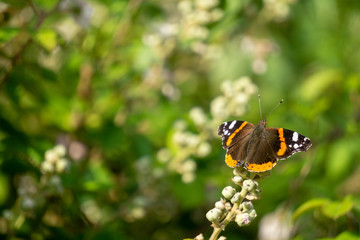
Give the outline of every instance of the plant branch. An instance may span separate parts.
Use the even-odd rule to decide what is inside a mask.
[[[226,226],[232,221],[235,216],[236,211],[239,209],[239,206],[245,198],[248,192],[244,187],[243,187],[240,193],[240,197],[238,201],[234,203],[234,204],[231,210],[227,215],[223,221],[219,224],[213,224],[214,226],[214,230],[209,240],[216,240],[221,231],[224,231]]]

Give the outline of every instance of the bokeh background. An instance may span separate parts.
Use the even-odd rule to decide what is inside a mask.
[[[230,239],[359,239],[360,181],[360,1],[340,0],[223,0],[146,0],[6,0],[0,2],[0,239],[174,239],[193,238],[202,232],[207,239],[213,231],[205,215],[221,197],[221,189],[231,184],[232,170],[226,166],[217,127],[224,121],[241,119],[256,123],[260,120],[257,95],[261,94],[263,116],[283,98],[285,102],[268,116],[268,126],[292,129],[310,138],[314,144],[308,152],[298,154],[276,165],[269,177],[260,181],[261,199],[253,203],[259,217],[248,226],[240,228],[233,222],[222,235]]]

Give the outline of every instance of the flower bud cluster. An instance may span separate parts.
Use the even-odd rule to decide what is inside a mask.
[[[263,1],[264,5],[263,11],[262,13],[263,17],[271,21],[271,20],[277,22],[282,22],[288,19],[290,15],[290,11],[291,5],[295,3],[297,1],[289,0],[265,0]]]
[[[209,37],[209,24],[214,23],[222,19],[224,14],[222,9],[218,6],[221,2],[218,0],[182,0],[173,2],[178,6],[166,4],[167,7],[163,10],[168,12],[168,15],[172,17],[166,21],[157,23],[153,28],[153,31],[143,36],[144,44],[152,48],[159,59],[165,59],[171,55],[176,47],[180,47],[182,42],[190,43],[191,50],[200,55],[205,55],[211,51],[208,44],[204,41]]]
[[[47,150],[45,153],[45,160],[42,162],[41,166],[41,170],[45,173],[61,173],[65,171],[68,167],[69,166],[69,162],[67,158],[65,158],[66,152],[66,148],[62,145],[58,145],[51,149]]]
[[[258,188],[258,182],[252,179],[248,179],[249,173],[245,170],[244,172],[243,168],[235,168],[233,173],[235,175],[232,180],[237,185],[242,187],[241,191],[237,192],[236,189],[230,186],[225,187],[222,191],[223,199],[215,203],[215,208],[214,208],[207,212],[206,216],[209,221],[214,223],[224,228],[230,219],[235,221],[239,226],[244,226],[250,224],[252,220],[254,220],[257,215],[253,205],[251,201],[259,199],[260,191]],[[226,219],[223,221],[221,220]]]
[[[227,204],[226,200],[222,199],[221,200],[216,202],[215,204],[215,208],[212,209],[207,212],[206,217],[210,222],[214,222],[218,221],[229,211],[228,206],[225,205]],[[231,211],[231,207],[230,205],[230,209]],[[225,188],[223,191],[224,192]]]
[[[178,3],[178,9],[181,14],[181,22],[179,26],[180,32],[183,38],[189,40],[203,40],[207,38],[209,34],[209,31],[206,26],[208,24],[220,20],[223,16],[223,12],[220,8],[216,8],[220,1],[216,0],[199,0],[191,1],[187,0],[183,0]]]
[[[254,220],[257,215],[257,214],[253,206],[252,202],[248,201],[241,203],[237,212],[235,219],[235,221],[240,227],[243,226],[250,224],[252,220]]]
[[[239,167],[235,168],[234,169],[233,174],[235,175],[232,180],[237,185],[241,186],[246,189],[247,193],[245,197],[245,199],[250,201],[254,200],[258,200],[260,198],[260,194],[261,192],[258,188],[258,182],[254,180],[251,179],[245,180],[247,177],[249,173],[248,171],[243,168]]]
[[[257,91],[257,87],[254,85],[249,77],[242,77],[234,81],[227,80],[222,83],[221,87],[223,94],[213,99],[211,103],[211,112],[212,116],[216,119],[225,119],[231,116],[239,116],[245,114],[246,107],[250,97]]]
[[[194,133],[188,130],[188,123],[183,120],[179,120],[174,123],[174,130],[171,139],[172,150],[165,148],[158,150],[157,157],[158,161],[163,164],[167,164],[169,170],[181,174],[182,180],[185,183],[190,183],[194,181],[196,177],[197,164],[192,158],[192,156],[203,158],[210,154],[211,150],[211,146],[209,142],[209,136],[201,133]],[[201,108],[195,107],[190,112],[190,119],[198,126],[202,128],[205,126],[209,126],[209,120]],[[205,132],[205,129],[204,131],[200,129],[200,131]]]

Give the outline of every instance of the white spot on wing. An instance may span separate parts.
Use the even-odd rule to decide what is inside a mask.
[[[295,142],[299,141],[298,140],[298,136],[299,136],[297,132],[294,132],[293,135],[292,140]]]
[[[229,127],[229,129],[232,129],[233,128],[237,121],[235,120],[233,121],[232,121]]]
[[[300,146],[298,144],[294,144],[294,148],[296,149]]]
[[[224,122],[224,128],[227,124],[227,122]]]

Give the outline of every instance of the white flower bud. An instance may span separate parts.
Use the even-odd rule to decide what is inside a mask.
[[[235,221],[240,227],[248,225],[250,222],[249,218],[249,214],[247,213],[243,213],[236,215],[235,220]]]
[[[219,1],[217,0],[196,0],[195,3],[196,7],[199,8],[203,9],[208,10],[218,5],[219,3]]]
[[[244,179],[240,176],[235,176],[232,180],[235,184],[240,185],[242,184],[240,183],[242,183]]]
[[[41,170],[44,172],[49,172],[47,173],[52,172],[54,171],[54,164],[48,161],[45,161],[41,163]]]
[[[240,167],[235,167],[233,171],[233,174],[236,176],[241,176],[242,170]]]
[[[58,157],[56,152],[55,151],[51,149],[52,150],[47,150],[45,153],[45,161],[49,162],[50,163],[55,163]]]
[[[207,142],[202,142],[198,147],[197,152],[197,156],[202,157],[204,157],[208,155],[211,151],[211,145]]]
[[[255,209],[253,209],[248,212],[240,213],[242,214],[237,214],[235,218],[235,221],[240,227],[243,226],[250,224],[251,221],[255,219],[257,215]]]
[[[56,155],[57,153],[57,156],[61,157],[65,156],[66,152],[66,148],[62,145],[58,145],[54,147],[53,150]]]
[[[229,186],[225,187],[222,191],[222,195],[227,199],[231,199],[234,194],[236,193],[236,191],[233,187]]]
[[[225,210],[225,204],[221,201],[217,201],[215,204],[215,208],[216,208],[222,211]]]
[[[256,209],[253,209],[249,211],[249,218],[252,220],[256,218],[257,214],[255,210]]]
[[[256,185],[254,180],[250,179],[246,180],[243,182],[243,188],[249,192],[253,190]]]
[[[56,163],[56,172],[60,173],[65,171],[68,166],[68,162],[67,159],[63,158],[59,159],[58,159]]]
[[[235,203],[239,202],[239,201],[241,197],[240,192],[239,192],[235,193],[235,194],[231,199],[231,203],[235,204]]]
[[[225,208],[227,211],[231,211],[232,207],[231,203],[227,202],[225,204]]]
[[[261,191],[257,189],[254,189],[256,190],[249,193],[246,195],[246,199],[250,201],[255,200],[256,200],[260,199],[260,195]]]
[[[215,221],[221,216],[222,212],[222,211],[216,208],[214,208],[210,210],[206,213],[206,217],[210,222],[214,222]]]
[[[246,201],[242,203],[241,204],[239,208],[243,211],[241,212],[249,212],[249,211],[254,209],[254,207],[252,203],[253,202],[247,201]]]

